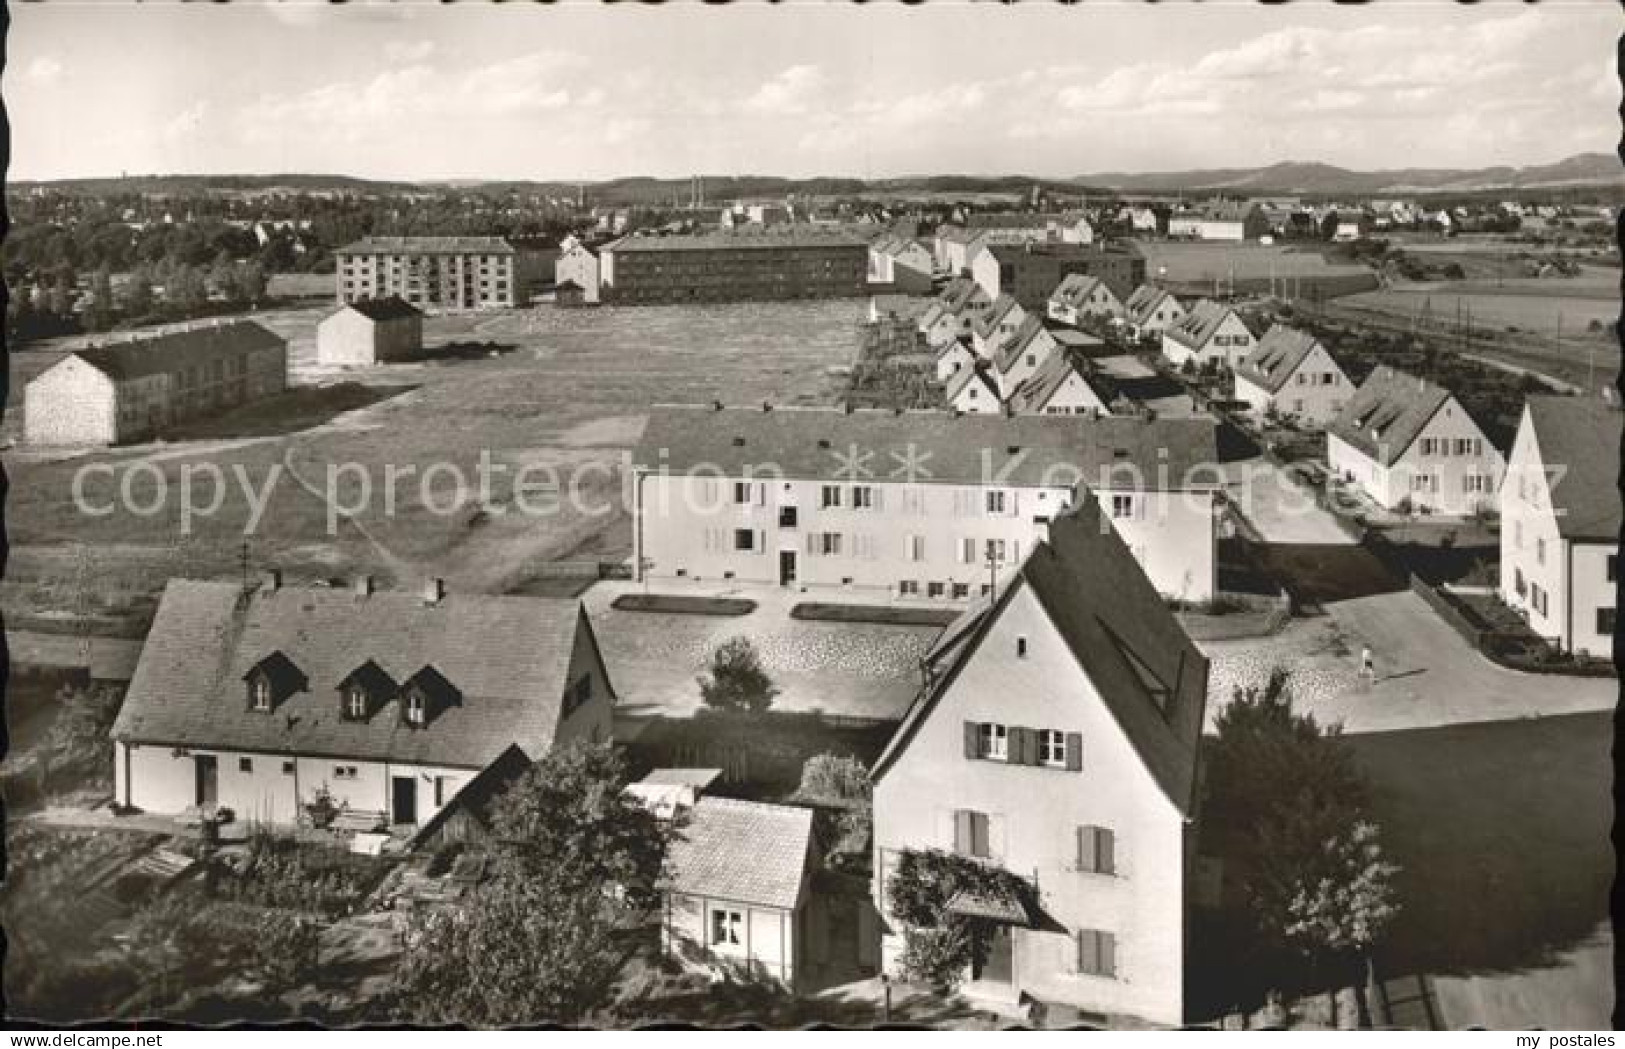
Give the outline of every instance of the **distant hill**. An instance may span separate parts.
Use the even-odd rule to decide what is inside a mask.
[[[1625,186],[1625,166],[1611,154],[1585,152],[1547,165],[1469,169],[1405,169],[1361,172],[1316,162],[1285,162],[1257,168],[1230,168],[1142,173],[1100,173],[1068,179],[1040,178],[1020,174],[976,176],[954,174],[922,175],[868,180],[838,177],[795,179],[764,175],[702,176],[704,200],[709,205],[742,198],[823,197],[894,193],[1025,195],[1036,185],[1047,191],[1087,195],[1215,191],[1256,195],[1363,195],[1471,192],[1511,189]],[[338,191],[396,193],[442,190],[492,193],[513,191],[568,198],[583,189],[590,203],[617,206],[687,204],[693,191],[690,179],[635,176],[594,182],[452,179],[418,181],[378,181],[338,175],[283,174],[279,175],[155,175],[10,183],[12,191],[41,186],[72,192],[100,194],[122,192],[152,194],[223,193],[280,189],[309,193]]]
[[[1407,169],[1361,172],[1320,163],[1285,162],[1259,168],[1198,170],[1150,173],[1105,173],[1080,176],[1076,181],[1109,187],[1121,192],[1156,192],[1218,190],[1292,194],[1375,194],[1387,192],[1464,192],[1485,190],[1625,183],[1625,168],[1617,157],[1602,153],[1589,153],[1572,156],[1552,164],[1515,168],[1503,166],[1478,169]]]

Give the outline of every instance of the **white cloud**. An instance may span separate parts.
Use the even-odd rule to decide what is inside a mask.
[[[792,114],[808,112],[823,100],[829,86],[827,76],[820,67],[813,65],[797,65],[788,68],[768,80],[743,103],[743,108],[750,112],[765,114]]]
[[[421,63],[432,55],[437,48],[433,40],[418,40],[416,41],[389,41],[384,48],[385,56],[392,61],[405,64]]]

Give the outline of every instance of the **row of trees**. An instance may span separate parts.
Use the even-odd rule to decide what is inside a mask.
[[[15,284],[7,302],[6,321],[8,337],[20,341],[69,334],[107,331],[122,324],[137,325],[183,319],[208,313],[249,307],[266,302],[269,287],[265,268],[258,261],[236,262],[223,252],[206,266],[164,258],[155,263],[140,262],[119,282],[108,267],[97,268],[86,281],[72,266],[62,265],[31,287]]]

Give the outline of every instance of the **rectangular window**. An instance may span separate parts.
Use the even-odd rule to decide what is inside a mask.
[[[1006,504],[1006,493],[1002,491],[989,491],[985,493],[987,512],[991,514],[1005,513]]]
[[[819,533],[819,553],[826,556],[840,556],[842,547],[842,537],[840,533]]]
[[[284,761],[282,764],[282,772],[289,775],[294,774],[296,766],[294,761]]]
[[[738,505],[749,505],[753,500],[752,485],[748,482],[736,482],[734,484],[734,503]]]
[[[712,911],[710,931],[710,945],[714,947],[723,946],[738,946],[743,944],[743,915],[740,911],[718,908]]]
[[[919,585],[917,580],[900,580],[898,586],[899,593],[904,596],[918,596],[919,590]]]
[[[1113,494],[1112,499],[1112,515],[1114,519],[1127,519],[1133,517],[1133,496],[1124,494]]]
[[[1615,609],[1611,607],[1597,608],[1596,617],[1597,633],[1605,635],[1613,635],[1615,628]]]
[[[798,508],[794,506],[785,506],[780,508],[779,513],[779,527],[784,528],[796,528],[798,524]]]
[[[1043,729],[1038,731],[1038,760],[1041,765],[1060,768],[1064,768],[1066,764],[1066,753],[1065,734],[1059,730]]]
[[[942,598],[945,594],[945,584],[940,581],[929,581],[927,587],[927,593],[929,598]]]
[[[962,540],[962,561],[967,564],[973,564],[977,562],[976,553],[976,540],[968,537]]]
[[[366,695],[364,691],[356,686],[346,691],[345,700],[345,717],[354,720],[360,720],[366,717]]]
[[[969,588],[968,584],[962,583],[954,583],[952,586],[952,596],[956,599],[964,599],[968,597],[969,593]]]
[[[1001,539],[990,539],[985,542],[985,560],[1002,563],[1005,559],[1005,541]]]
[[[1617,555],[1606,555],[1606,577],[1608,582],[1615,582],[1617,577],[1617,570],[1616,565]]]
[[[734,551],[750,551],[754,549],[754,531],[750,529],[734,529]]]
[[[269,682],[262,676],[256,676],[252,682],[250,688],[251,708],[256,711],[268,711],[271,707],[271,692]]]
[[[925,561],[925,537],[918,535],[907,536],[907,547],[909,559],[915,562]]]
[[[853,486],[852,491],[852,509],[874,509],[874,488],[870,486]]]
[[[993,723],[981,723],[979,727],[979,736],[978,757],[989,760],[1006,760],[1008,752],[1008,731],[1005,725]]]
[[[253,763],[251,758],[245,757],[240,757],[238,763],[239,771],[243,773],[253,773]]]
[[[422,725],[426,719],[426,708],[423,694],[414,687],[406,693],[405,700],[406,704],[405,717],[408,722],[415,725]]]
[[[1081,872],[1101,874],[1115,874],[1115,835],[1111,829],[1095,826],[1082,826],[1077,829],[1077,846],[1076,869]]]
[[[954,817],[955,851],[962,855],[979,858],[987,858],[991,856],[989,833],[989,818],[987,814],[970,810],[956,810]]]
[[[1115,955],[1115,935],[1106,931],[1084,929],[1077,932],[1077,946],[1078,950],[1077,969],[1080,974],[1107,977],[1116,976]]]
[[[1544,537],[1537,537],[1535,545],[1536,560],[1538,564],[1544,565],[1545,561],[1545,551],[1546,547]]]
[[[821,508],[839,508],[842,504],[840,486],[826,485],[821,487]]]

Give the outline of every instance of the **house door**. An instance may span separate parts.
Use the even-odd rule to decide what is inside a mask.
[[[218,758],[214,755],[194,755],[195,775],[195,799],[197,806],[205,808],[217,805],[218,793]]]
[[[793,550],[780,550],[779,555],[779,582],[781,586],[788,586],[794,584],[797,578],[797,552]]]
[[[1013,939],[1010,927],[998,924],[990,933],[987,940],[987,954],[975,968],[974,978],[979,981],[1003,984],[1011,984],[1013,977]]]
[[[392,823],[400,825],[412,825],[417,823],[416,814],[416,780],[412,777],[392,777]]]

